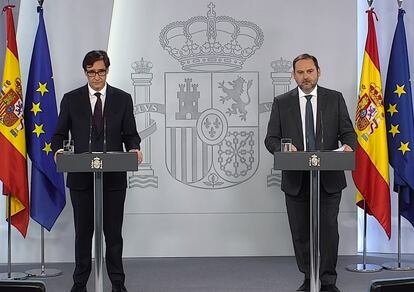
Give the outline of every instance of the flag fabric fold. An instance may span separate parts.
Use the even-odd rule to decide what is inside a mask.
[[[39,22],[34,44],[28,79],[25,106],[27,151],[32,163],[31,190],[30,210],[32,218],[46,229],[50,231],[64,207],[66,202],[63,175],[62,173],[57,173],[51,146],[51,139],[57,123],[57,112],[55,91],[51,63],[42,7],[38,7],[39,18]]]
[[[12,9],[14,5],[7,5],[2,9],[6,16],[6,27],[7,31],[6,48],[2,86],[0,93],[0,152],[1,156],[0,163],[0,179],[3,183],[3,193],[7,195],[11,203],[10,213],[11,217],[11,224],[16,227],[23,236],[26,236],[29,220],[29,202],[27,172],[26,146],[25,135],[24,115],[20,69]]]
[[[355,128],[357,135],[357,146],[355,158],[356,162],[355,169],[352,174],[357,190],[357,205],[362,208],[366,208],[368,214],[373,215],[381,225],[390,239],[391,233],[391,214],[390,207],[389,174],[387,139],[385,116],[380,69],[375,26],[374,19],[375,14],[372,8],[367,11],[368,17],[368,30],[362,66],[358,101],[355,122]]]
[[[414,227],[414,125],[411,84],[408,53],[404,20],[405,11],[402,9],[398,9],[398,19],[391,49],[385,89],[385,97],[386,117],[389,157],[389,161],[394,170],[394,191],[399,192],[399,202],[401,215],[405,217]]]

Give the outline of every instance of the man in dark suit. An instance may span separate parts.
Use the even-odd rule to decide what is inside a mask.
[[[343,151],[352,151],[356,146],[356,137],[343,96],[340,92],[317,86],[320,70],[316,57],[306,54],[302,54],[293,61],[293,75],[298,87],[274,99],[265,142],[265,146],[271,154],[281,150],[281,138],[292,138],[292,151],[321,150],[333,150],[338,148],[338,142],[341,142]],[[320,207],[320,269],[321,291],[340,291],[336,286],[336,268],[339,238],[337,220],[341,196],[341,192],[346,186],[344,171],[321,172]],[[285,195],[288,216],[297,264],[299,269],[305,276],[305,280],[297,291],[310,291],[310,204],[309,200],[310,184],[309,172],[295,171],[283,171],[281,188]]]
[[[92,151],[103,151],[104,128],[106,132],[106,147],[108,151],[123,151],[123,145],[128,151],[137,153],[138,163],[142,162],[143,157],[140,148],[140,138],[137,132],[131,95],[106,83],[110,61],[105,51],[92,51],[87,53],[83,61],[83,67],[88,84],[65,94],[62,100],[56,131],[52,139],[52,148],[57,155],[62,151],[63,140],[67,140],[70,131],[70,138],[74,141],[75,153],[89,152],[90,136]],[[86,291],[86,286],[91,270],[92,237],[94,230],[94,212],[93,177],[92,173],[68,173],[67,178],[67,186],[70,190],[71,201],[73,208],[75,232],[75,269],[73,275],[74,284],[70,292]],[[125,278],[122,261],[123,240],[122,235],[122,228],[127,182],[126,184],[126,172],[103,173],[103,228],[106,246],[106,265],[113,292],[126,291],[124,284]]]

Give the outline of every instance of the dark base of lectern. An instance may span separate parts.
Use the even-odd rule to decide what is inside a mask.
[[[0,292],[46,292],[46,289],[44,283],[40,281],[31,281],[15,280],[9,281],[0,281]]]
[[[374,280],[371,285],[371,290],[370,288],[369,292],[410,292],[414,291],[414,278],[401,278],[397,279],[384,279]]]

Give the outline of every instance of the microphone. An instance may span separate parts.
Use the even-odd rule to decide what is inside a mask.
[[[93,125],[92,114],[90,117],[89,133],[89,139],[88,143],[89,153],[92,153],[92,131]]]
[[[319,150],[324,150],[324,128],[323,123],[324,125],[323,120],[323,113],[321,109],[320,114],[320,119],[321,135],[321,149]]]
[[[107,134],[106,131],[107,133],[106,129],[107,127],[106,123],[106,119],[104,115],[103,120],[103,153],[106,153],[107,151],[107,142],[106,138]]]

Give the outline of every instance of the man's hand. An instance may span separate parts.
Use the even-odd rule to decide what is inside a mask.
[[[345,144],[343,144],[344,149],[342,150],[345,152],[352,152],[353,150],[349,145]]]
[[[131,152],[135,152],[137,155],[138,162],[139,164],[142,163],[143,159],[143,154],[140,150],[136,149],[132,149],[128,151]]]
[[[296,146],[292,144],[291,150],[292,149],[291,151],[294,152],[298,151],[297,150]]]

